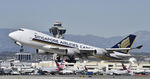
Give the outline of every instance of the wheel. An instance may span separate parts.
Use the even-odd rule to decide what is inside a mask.
[[[59,62],[61,62],[60,57],[59,55],[57,58],[58,63]]]
[[[23,52],[24,50],[25,49],[20,49],[20,52]]]

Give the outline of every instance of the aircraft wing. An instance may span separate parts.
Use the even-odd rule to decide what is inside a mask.
[[[85,56],[83,55],[88,56],[92,56],[94,54],[92,53],[96,51],[94,50],[80,50],[80,55],[81,55]]]
[[[107,48],[104,50],[109,51],[118,51],[131,50],[136,49],[140,49],[144,46],[143,45],[139,45],[141,46],[138,46],[134,48]]]
[[[127,50],[131,50],[131,48],[106,48],[107,51],[118,51]]]
[[[77,48],[73,48],[61,47],[55,46],[47,45],[42,47],[48,50],[50,49],[62,51],[67,51],[65,50],[69,51],[73,51],[77,53],[78,54],[82,55],[91,56],[95,50],[88,49],[84,50],[80,50]]]
[[[143,45],[139,45],[141,46],[138,46],[134,48],[106,48],[105,50],[107,51],[106,54],[109,53],[107,54],[114,53],[113,51],[123,51],[136,49],[140,49],[144,46]],[[86,55],[86,56],[90,56],[94,54],[92,53],[96,51],[94,50],[90,50],[86,49],[88,50],[80,50],[80,54],[83,55],[87,54]],[[126,54],[125,57],[132,57],[131,56],[130,54]],[[116,56],[123,57],[124,57],[123,55],[118,55]]]
[[[77,48],[71,48],[65,47],[61,47],[55,46],[47,45],[42,47],[46,48],[44,49],[49,49],[58,50],[64,52],[65,50],[66,54],[74,54],[78,55],[78,57],[88,56],[92,56],[94,54],[92,53],[96,51],[94,49],[92,50],[93,49],[88,49],[80,50]],[[108,48],[104,49],[108,52],[105,52],[106,54],[109,53],[107,54],[114,53],[113,51],[125,51],[135,49],[139,49],[143,47],[141,44],[140,46],[138,46],[134,48]]]

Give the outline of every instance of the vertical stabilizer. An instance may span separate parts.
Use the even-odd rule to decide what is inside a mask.
[[[128,36],[118,43],[111,48],[131,48],[131,47],[134,42],[136,38],[136,37],[137,36],[132,34]],[[124,50],[120,51],[117,52],[119,52],[127,54],[129,53],[129,50]]]

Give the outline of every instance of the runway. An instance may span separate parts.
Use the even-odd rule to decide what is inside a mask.
[[[56,75],[52,76],[38,75],[31,75],[33,76],[25,75],[3,75],[5,76],[0,76],[0,79],[150,79],[150,76],[143,76],[145,77],[141,76],[89,76],[85,75],[87,76],[79,75],[70,75],[72,76],[68,75],[62,75],[64,76],[57,75],[59,76]]]

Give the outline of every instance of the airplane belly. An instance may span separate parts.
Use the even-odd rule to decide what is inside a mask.
[[[49,49],[50,50],[46,50],[51,53],[55,53],[59,55],[65,55],[67,53],[65,51],[61,50]]]
[[[100,56],[96,55],[93,57],[103,60],[117,60],[120,59],[115,57],[103,55]]]

